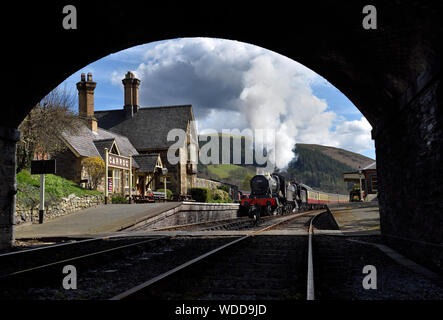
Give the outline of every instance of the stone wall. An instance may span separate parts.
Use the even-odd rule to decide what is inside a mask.
[[[20,134],[19,130],[0,126],[0,209],[0,249],[7,248],[13,245],[14,241],[14,231],[13,227],[15,223],[14,216],[16,197],[17,188],[15,170],[16,172],[16,142],[20,140]]]
[[[417,261],[436,269],[442,268],[443,244],[442,222],[443,218],[443,111],[442,107],[443,101],[442,84],[441,79],[437,79],[419,93],[401,112],[396,114],[383,129],[378,132],[375,141],[377,156],[377,172],[379,183],[379,193],[381,231],[386,242],[399,251]]]
[[[211,221],[230,219],[238,217],[239,204],[233,203],[209,203],[187,202],[183,202],[176,207],[168,210],[154,217],[141,221],[124,230],[127,231],[131,231],[157,229],[174,226],[190,224]]]
[[[83,209],[102,204],[104,203],[104,195],[78,197],[72,194],[67,198],[63,198],[60,202],[55,205],[45,208],[44,220],[49,220],[58,217],[73,213]],[[39,217],[39,211],[38,207],[31,207],[21,206],[18,203],[16,207],[15,217],[16,225],[27,223],[38,223]]]
[[[194,187],[200,188],[204,188],[215,189],[218,187],[223,185],[223,183],[210,180],[201,178],[196,178],[195,181]]]
[[[73,152],[69,149],[67,149],[62,152],[57,153],[54,157],[56,160],[56,166],[57,175],[69,180],[71,180],[79,184],[81,179],[82,167],[81,163],[82,159],[75,156]]]

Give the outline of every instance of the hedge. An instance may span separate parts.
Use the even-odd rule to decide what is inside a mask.
[[[121,194],[117,194],[115,193],[110,195],[111,201],[114,204],[126,204],[128,203],[128,199]]]
[[[167,189],[166,190],[167,199],[172,199],[173,194],[171,190]],[[156,191],[156,192],[160,192],[164,193],[165,190],[163,189],[159,189],[157,190]]]
[[[190,192],[191,195],[194,200],[198,202],[211,202],[212,198],[211,197],[211,193],[210,189],[206,188],[192,188]]]
[[[215,202],[225,203],[228,202],[232,202],[232,200],[230,198],[229,193],[224,190],[220,189],[215,189],[211,191],[212,199]]]
[[[219,189],[198,188],[192,188],[190,192],[192,199],[193,199],[198,202],[213,203],[228,203],[232,202],[232,200],[227,192],[223,190]]]

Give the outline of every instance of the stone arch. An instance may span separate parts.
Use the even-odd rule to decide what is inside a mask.
[[[15,187],[14,164],[14,149],[18,134],[16,128],[32,106],[59,83],[80,68],[109,54],[140,44],[171,38],[202,36],[236,40],[257,45],[279,53],[303,64],[327,79],[350,99],[372,124],[376,148],[379,179],[382,232],[388,241],[400,249],[405,248],[413,256],[423,260],[425,250],[432,252],[443,242],[440,226],[443,199],[442,190],[443,174],[441,168],[443,132],[441,116],[442,102],[441,78],[442,32],[442,4],[432,5],[432,1],[401,1],[393,3],[373,1],[378,13],[378,30],[365,30],[362,26],[364,1],[326,1],[293,7],[288,4],[258,4],[252,9],[249,4],[223,2],[207,4],[133,3],[113,3],[103,2],[77,4],[78,21],[76,30],[63,30],[63,4],[28,4],[24,13],[16,4],[10,10],[12,21],[7,20],[5,42],[9,44],[4,76],[9,82],[8,92],[3,97],[3,115],[0,119],[0,142],[3,152],[0,158],[2,164],[0,204],[0,243],[10,243],[13,236],[12,228]],[[18,20],[21,29],[11,30]]]

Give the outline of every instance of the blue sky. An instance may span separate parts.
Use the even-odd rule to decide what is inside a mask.
[[[370,125],[356,107],[342,93],[323,78],[301,64],[269,50],[245,43],[228,40],[204,38],[183,38],[152,43],[135,47],[110,55],[87,66],[72,75],[61,84],[76,93],[75,83],[79,81],[81,73],[91,72],[97,84],[94,100],[95,110],[118,109],[123,107],[123,87],[121,81],[128,70],[133,71],[141,81],[140,90],[140,105],[144,107],[164,105],[192,104],[199,129],[209,128],[214,129],[274,128],[281,139],[280,154],[283,159],[291,157],[290,147],[292,143],[314,143],[338,147],[362,154],[375,159],[374,144],[370,137]]]

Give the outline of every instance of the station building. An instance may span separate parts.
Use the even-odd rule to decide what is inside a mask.
[[[370,201],[377,197],[378,188],[377,187],[377,181],[376,162],[375,162],[355,172],[344,173],[343,176],[345,182],[351,182],[357,185],[361,185],[361,189],[363,192],[363,197],[364,201]]]
[[[198,147],[197,133],[191,105],[175,106],[149,107],[143,108],[139,106],[138,92],[140,80],[136,79],[133,73],[128,72],[122,81],[124,86],[124,105],[122,109],[101,111],[94,111],[94,93],[97,83],[92,81],[92,74],[88,73],[87,78],[82,73],[81,80],[77,84],[79,99],[79,117],[84,120],[76,135],[62,134],[62,139],[68,147],[66,151],[56,154],[53,158],[57,159],[57,174],[81,184],[86,182],[87,178],[83,162],[87,157],[99,157],[105,161],[107,148],[109,168],[107,185],[109,192],[118,193],[125,195],[129,193],[130,167],[132,172],[132,194],[146,195],[147,189],[156,190],[164,187],[163,169],[167,168],[167,188],[177,195],[185,195],[194,186],[197,172],[197,165],[195,161],[190,162],[190,158],[197,159]],[[168,141],[168,133],[173,129],[179,129],[186,133],[186,139],[180,143],[173,141]],[[176,164],[169,163],[167,157],[168,149],[173,147],[179,160]],[[104,178],[97,190],[104,191],[105,183]]]

